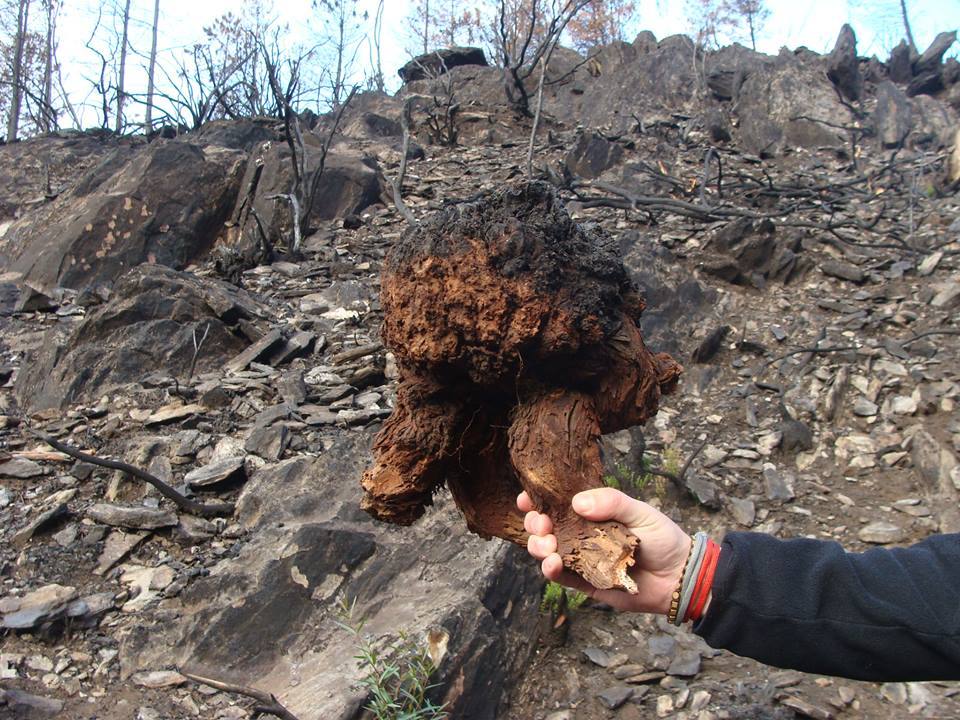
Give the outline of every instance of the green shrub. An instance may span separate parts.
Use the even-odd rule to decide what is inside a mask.
[[[426,647],[402,631],[381,650],[363,633],[365,619],[354,619],[355,600],[350,604],[343,598],[337,608],[337,624],[353,636],[357,653],[354,657],[365,674],[361,684],[368,692],[370,700],[366,708],[378,720],[443,720],[448,717],[442,706],[436,706],[426,696],[428,691],[437,686],[428,682],[436,669]]]
[[[540,607],[541,612],[556,617],[562,614],[566,611],[573,612],[580,608],[586,601],[588,597],[585,593],[568,588],[556,582],[548,581],[544,589]]]

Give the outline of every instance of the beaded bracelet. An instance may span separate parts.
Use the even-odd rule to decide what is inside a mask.
[[[710,594],[720,552],[720,547],[703,532],[698,532],[694,537],[677,586],[672,594],[667,618],[668,622],[677,626],[688,620],[699,621]]]
[[[685,562],[677,587],[672,594],[667,619],[669,623],[676,624],[676,619],[678,615],[683,585],[683,579],[686,574],[687,568],[693,555],[695,545],[695,541],[691,541],[690,551]]]

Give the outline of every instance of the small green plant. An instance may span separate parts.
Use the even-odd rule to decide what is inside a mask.
[[[558,617],[567,611],[573,612],[580,608],[586,601],[588,597],[585,593],[568,588],[556,582],[549,581],[545,586],[540,608],[541,613],[548,614],[554,617]]]
[[[402,631],[381,650],[364,634],[365,619],[354,619],[356,600],[349,603],[342,598],[337,607],[337,624],[353,636],[357,652],[355,656],[365,674],[361,684],[369,693],[370,701],[366,708],[377,720],[445,720],[448,716],[443,706],[434,705],[426,696],[429,690],[437,686],[428,682],[436,668],[427,648]]]
[[[613,472],[604,476],[604,481],[605,485],[632,495],[639,495],[643,490],[655,477],[651,474],[641,471],[639,472],[628,467],[619,461],[614,467]]]

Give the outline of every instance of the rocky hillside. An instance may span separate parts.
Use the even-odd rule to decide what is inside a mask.
[[[559,630],[543,619],[538,568],[519,549],[469,535],[446,490],[411,528],[380,524],[359,509],[361,471],[370,464],[370,441],[393,407],[398,370],[380,342],[379,273],[386,253],[406,229],[391,190],[405,157],[404,203],[416,220],[524,178],[532,120],[507,106],[499,69],[452,62],[449,74],[410,80],[397,96],[357,96],[332,135],[334,117],[302,118],[306,173],[324,167],[298,252],[290,253],[292,160],[281,122],[265,118],[213,123],[196,133],[152,140],[69,132],[0,147],[0,711],[19,718],[250,718],[255,703],[241,693],[192,682],[184,672],[273,693],[300,720],[362,717],[364,672],[336,605],[347,598],[375,646],[389,651],[402,629],[426,643],[439,668],[431,695],[456,718],[733,718],[957,716],[960,687],[950,683],[868,684],[775,671],[715,650],[653,618],[614,615],[602,607],[582,607]],[[852,550],[960,530],[960,340],[960,184],[960,63],[943,58],[956,36],[945,32],[920,56],[901,44],[886,61],[857,57],[854,34],[845,27],[827,57],[801,49],[770,57],[735,46],[702,55],[685,36],[657,40],[648,32],[585,57],[559,50],[548,70],[531,174],[554,185],[573,217],[609,233],[647,301],[642,330],[652,347],[670,352],[687,367],[680,387],[649,424],[604,438],[609,477],[694,528],[719,536],[732,528],[837,539]],[[694,457],[677,481],[642,483],[644,461],[677,468]],[[47,441],[133,466],[141,477],[70,456]],[[403,139],[405,102],[412,113],[410,142]]]

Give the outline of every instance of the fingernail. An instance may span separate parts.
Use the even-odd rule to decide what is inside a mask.
[[[595,503],[593,498],[589,493],[583,492],[583,493],[576,494],[572,500],[572,505],[575,511],[581,514],[590,512],[594,509]]]

